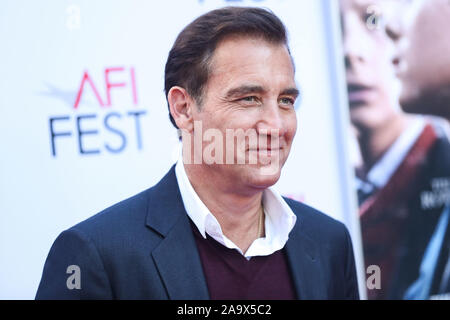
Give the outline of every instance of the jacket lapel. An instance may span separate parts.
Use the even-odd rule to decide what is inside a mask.
[[[286,251],[297,295],[299,299],[306,300],[326,299],[325,281],[320,260],[320,252],[317,244],[308,237],[301,228],[301,222],[299,218],[290,235],[288,241],[286,244]]]
[[[182,201],[173,166],[163,179],[154,187],[150,191],[146,225],[164,237],[160,243],[151,254],[170,299],[180,300],[191,299],[210,299],[198,251],[186,211]],[[320,257],[320,251],[315,242],[309,238],[302,226],[302,222],[299,218],[291,233],[286,246],[286,251],[297,295],[301,299],[323,299],[327,298]]]
[[[159,233],[163,238],[160,244],[151,253],[153,259],[157,267],[160,276],[165,286],[169,299],[181,300],[190,299],[209,299],[209,295],[200,259],[195,241],[186,211],[185,211],[175,175],[174,167],[173,166],[166,176],[151,190],[151,194],[149,202],[147,218],[147,226]]]

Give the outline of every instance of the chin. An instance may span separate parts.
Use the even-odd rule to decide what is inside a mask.
[[[269,187],[275,184],[279,180],[281,173],[280,168],[270,168],[270,165],[265,167],[259,167],[253,168],[252,172],[249,172],[248,177],[250,184],[255,187],[259,189],[264,189]]]
[[[445,118],[450,120],[450,92],[448,92],[446,88],[442,88],[437,90],[430,89],[421,91],[419,94],[411,95],[413,94],[407,95],[406,93],[401,96],[400,101],[401,108],[408,113],[429,115],[438,116]]]
[[[413,90],[405,85],[404,84],[399,98],[399,102],[401,107],[403,111],[410,113],[423,113],[424,110],[420,110],[424,108],[424,106],[421,106],[422,102],[420,100],[420,93],[418,89]]]

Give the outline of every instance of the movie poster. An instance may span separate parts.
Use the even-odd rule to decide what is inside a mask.
[[[352,138],[356,151],[352,156],[354,168],[365,266],[379,270],[380,278],[367,282],[368,299],[449,299],[450,285],[449,239],[450,191],[450,147],[448,134],[450,114],[450,35],[445,31],[450,29],[450,3],[446,0],[340,0],[340,9],[342,37]]]

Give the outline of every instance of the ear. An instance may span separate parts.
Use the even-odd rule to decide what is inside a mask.
[[[170,112],[176,123],[179,129],[185,130],[189,132],[193,131],[193,126],[192,109],[194,106],[193,100],[184,88],[178,86],[174,86],[169,90],[167,98],[170,108]]]

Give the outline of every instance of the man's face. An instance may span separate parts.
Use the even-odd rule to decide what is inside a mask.
[[[394,44],[386,35],[381,27],[376,22],[381,24],[383,16],[389,12],[391,3],[387,1],[349,0],[340,0],[340,7],[342,22],[345,60],[346,64],[346,75],[350,108],[351,123],[360,131],[372,130],[386,123],[392,115],[398,112],[396,101],[398,83],[397,83],[392,63],[394,51]]]
[[[201,121],[203,132],[209,129],[216,129],[221,132],[224,138],[223,145],[227,146],[225,139],[227,130],[253,130],[258,137],[266,141],[268,148],[247,142],[242,152],[237,149],[233,164],[201,164],[220,176],[227,185],[232,186],[237,190],[262,189],[274,184],[279,179],[281,168],[287,159],[296,130],[297,122],[294,104],[298,92],[295,83],[293,66],[287,48],[283,45],[272,44],[260,39],[233,36],[222,40],[218,45],[212,58],[210,74],[203,97],[202,106],[193,109],[193,121]],[[268,174],[260,170],[268,160],[279,164],[275,171]],[[251,156],[258,157],[257,164],[237,164],[237,159],[248,158]],[[280,147],[270,150],[271,142],[276,140]],[[224,147],[224,159],[225,153],[234,152],[230,148]],[[204,149],[209,143],[203,143]],[[270,132],[277,129],[276,133]]]
[[[437,105],[428,105],[424,96],[432,100],[441,95],[450,98],[450,92],[444,93],[450,89],[450,37],[448,33],[450,29],[450,2],[446,0],[412,0],[404,6],[398,17],[403,25],[400,31],[398,42],[400,59],[404,62],[399,67],[398,75],[402,83],[400,102],[405,111],[450,116],[450,99],[443,105],[445,110],[440,110]]]

